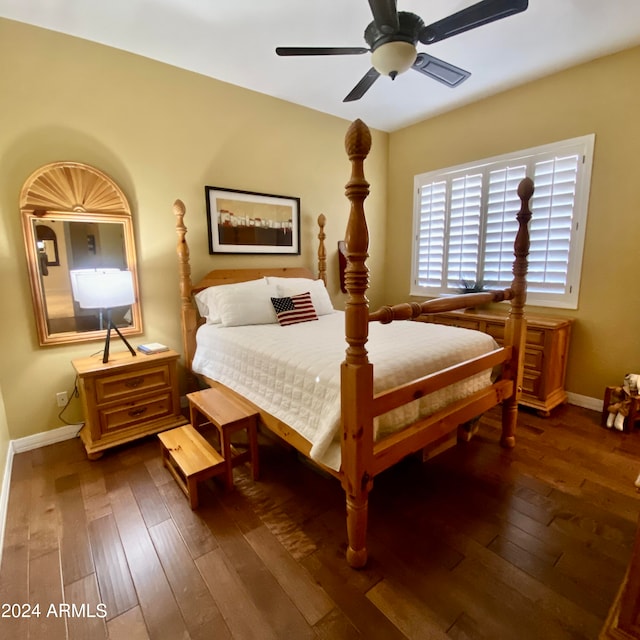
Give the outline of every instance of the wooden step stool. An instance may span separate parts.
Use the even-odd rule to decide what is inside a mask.
[[[209,423],[217,428],[220,437],[221,453],[226,462],[226,484],[228,489],[233,486],[233,467],[248,460],[251,465],[253,479],[257,481],[259,474],[259,464],[257,434],[257,413],[254,407],[243,399],[222,388],[212,387],[207,389],[187,394],[189,403],[191,423],[198,428],[204,424]],[[246,428],[248,445],[246,451],[238,451],[231,443],[231,434]],[[200,418],[204,418],[204,423],[200,422]]]
[[[176,480],[178,484],[188,498],[192,509],[196,509],[198,505],[198,482],[208,479],[216,475],[223,474],[227,466],[222,456],[195,430],[191,424],[172,429],[158,434],[161,444],[161,450],[163,463]]]

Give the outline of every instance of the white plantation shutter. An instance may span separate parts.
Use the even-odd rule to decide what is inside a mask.
[[[454,178],[451,182],[450,187],[447,269],[446,279],[448,287],[459,287],[462,280],[468,280],[475,281],[478,271],[478,265],[480,246],[480,233],[482,194],[482,173],[473,175],[466,175]]]
[[[530,249],[528,286],[531,291],[535,291],[562,294],[566,293],[573,224],[577,176],[581,156],[574,154],[569,156],[552,158],[536,162],[533,176],[535,187],[535,192],[531,202],[531,208],[537,212],[530,225],[531,244]]]
[[[446,204],[446,183],[441,181],[429,184],[418,191],[419,196],[418,209],[420,213],[418,223],[417,243],[419,248],[418,253],[417,278],[421,287],[439,287],[442,282],[444,259],[445,222]]]
[[[510,285],[513,278],[512,267],[514,258],[513,251],[514,242],[518,227],[516,217],[520,207],[520,200],[516,193],[519,182],[526,176],[526,167],[523,163],[518,166],[506,167],[488,172],[488,185],[483,281],[487,287],[504,288]]]
[[[411,294],[432,296],[459,290],[462,281],[481,282],[492,288],[508,287],[512,281],[513,244],[517,230],[516,214],[521,206],[516,187],[525,175],[533,178],[535,189],[530,205],[533,215],[529,228],[531,240],[529,257],[528,304],[573,308],[577,306],[594,137],[590,135],[453,168],[415,176],[416,197],[414,211],[415,235]]]

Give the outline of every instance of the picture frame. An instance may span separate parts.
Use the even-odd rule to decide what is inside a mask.
[[[205,192],[209,249],[209,254],[300,254],[300,198],[209,186],[205,186]]]

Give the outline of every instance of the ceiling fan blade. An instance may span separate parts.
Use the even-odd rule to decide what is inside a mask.
[[[386,34],[396,33],[399,29],[399,20],[397,11],[396,0],[369,0],[369,4],[373,15],[375,25],[381,33]]]
[[[326,55],[355,55],[368,53],[370,51],[368,48],[360,47],[276,47],[276,54],[280,56],[303,56]]]
[[[421,31],[419,39],[423,44],[431,44],[458,34],[506,17],[519,13],[527,9],[529,0],[483,0],[430,25],[424,27]]]
[[[349,102],[358,100],[364,95],[377,79],[381,75],[373,66],[363,77],[343,100],[343,102]]]
[[[412,67],[415,70],[450,87],[456,87],[470,76],[471,73],[444,61],[424,53],[419,53]]]

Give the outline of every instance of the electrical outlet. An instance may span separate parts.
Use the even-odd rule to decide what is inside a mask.
[[[60,392],[56,393],[56,398],[57,406],[60,407],[64,407],[67,405],[68,401],[68,393],[65,391]]]

